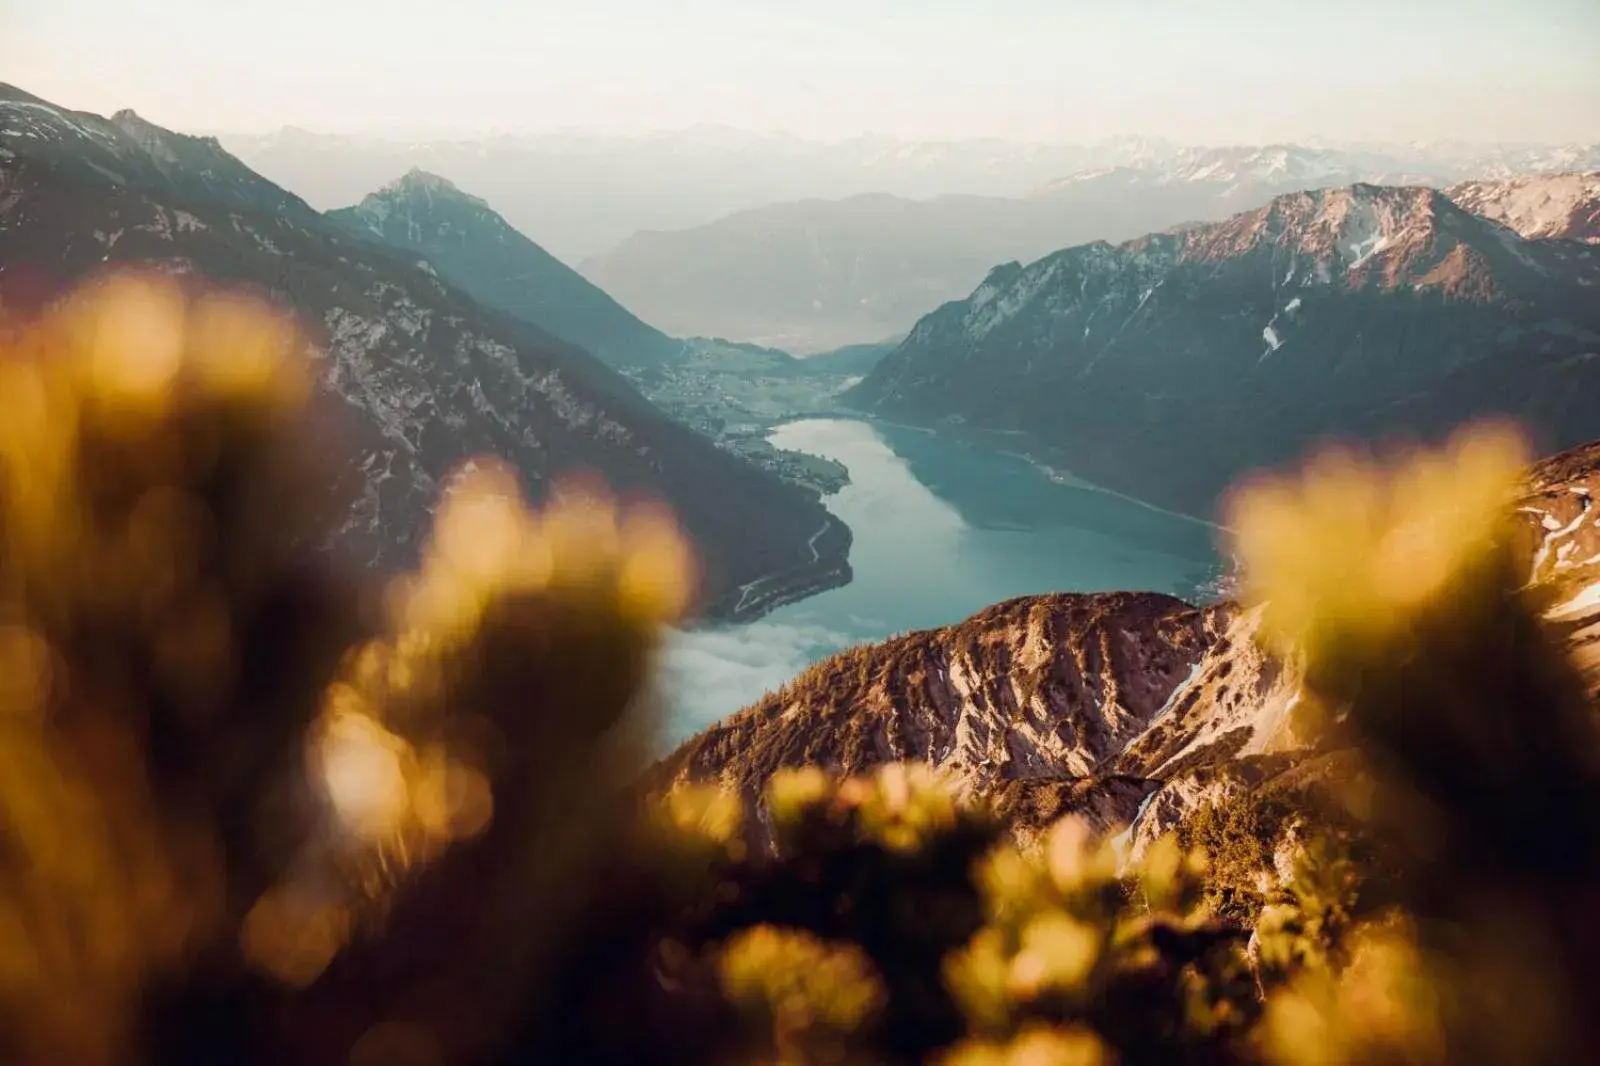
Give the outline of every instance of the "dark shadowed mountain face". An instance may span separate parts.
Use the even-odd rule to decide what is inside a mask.
[[[323,402],[347,434],[357,462],[344,476],[357,501],[344,524],[341,541],[362,558],[384,567],[409,561],[447,471],[469,457],[493,453],[513,463],[535,494],[559,476],[581,470],[597,473],[620,492],[665,499],[697,544],[706,573],[707,610],[725,616],[759,611],[765,603],[741,587],[794,589],[836,583],[845,575],[848,534],[819,504],[664,417],[622,379],[585,353],[507,315],[488,310],[440,279],[425,260],[360,239],[238,163],[210,140],[174,135],[125,112],[110,120],[60,109],[8,87],[0,87],[0,306],[23,311],[108,265],[145,264],[176,274],[256,288],[292,309],[317,337]]]
[[[949,420],[1014,433],[1087,480],[1193,514],[1211,514],[1219,493],[1242,473],[1295,456],[1324,435],[1369,438],[1395,433],[1434,435],[1471,416],[1498,412],[1522,418],[1548,446],[1563,446],[1600,434],[1600,411],[1587,401],[1600,382],[1600,249],[1571,241],[1531,241],[1461,209],[1434,189],[1358,186],[1289,195],[1224,222],[1113,245],[1098,243],[1067,249],[1027,265],[999,266],[971,296],[933,312],[846,397],[872,412],[927,423]]]
[[[330,217],[362,233],[423,256],[442,276],[486,305],[535,324],[562,339],[584,348],[612,366],[652,366],[676,357],[683,345],[644,323],[611,298],[511,226],[484,201],[464,193],[444,179],[415,169],[351,207],[330,212]]]

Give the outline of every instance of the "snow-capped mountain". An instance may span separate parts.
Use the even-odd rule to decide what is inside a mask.
[[[1068,196],[1084,184],[1116,182],[1131,188],[1154,188],[1206,184],[1218,197],[1259,196],[1262,190],[1272,190],[1267,194],[1365,182],[1377,184],[1423,183],[1455,173],[1452,167],[1429,165],[1375,153],[1287,145],[1186,148],[1143,164],[1103,168],[1073,173],[1048,184],[1033,194],[1037,197]]]
[[[1101,242],[1066,249],[1031,263],[1000,266],[968,297],[932,312],[850,395],[856,404],[898,418],[1016,431],[1082,478],[1191,513],[1211,514],[1218,493],[1245,471],[1292,457],[1323,435],[1370,437],[1394,431],[1433,434],[1477,413],[1502,412],[1521,417],[1553,448],[1600,435],[1600,413],[1583,400],[1600,382],[1600,249],[1567,241],[1532,241],[1463,210],[1433,188],[1356,186],[1290,194],[1223,222],[1143,237],[1117,246]]]
[[[1563,238],[1600,244],[1600,170],[1588,173],[1532,174],[1506,180],[1465,182],[1445,189],[1446,195],[1466,210],[1504,224],[1527,238]]]
[[[1456,167],[1468,177],[1482,179],[1503,179],[1528,174],[1546,174],[1600,171],[1600,144],[1574,144],[1552,146],[1520,146],[1473,152],[1455,156]]]
[[[566,341],[579,345],[613,366],[649,366],[677,356],[683,345],[639,320],[609,296],[512,227],[483,200],[465,193],[444,178],[414,169],[366,197],[356,206],[331,212],[329,216],[360,232],[421,255],[446,278],[489,306],[535,324]]]
[[[1461,145],[1313,146],[1298,143],[1260,146],[1181,147],[1137,161],[1071,172],[1042,186],[1032,195],[1045,198],[1071,194],[1078,185],[1114,182],[1132,188],[1157,188],[1188,185],[1207,185],[1217,196],[1255,196],[1262,199],[1284,192],[1362,183],[1439,185],[1467,180],[1501,180],[1518,175],[1549,174],[1600,169],[1600,145],[1493,147]]]
[[[732,456],[656,411],[629,383],[584,352],[522,321],[487,309],[441,279],[424,259],[357,236],[245,167],[213,141],[171,133],[124,112],[111,120],[61,109],[8,86],[0,86],[0,303],[11,313],[44,303],[75,281],[110,265],[139,264],[267,293],[293,311],[314,335],[320,375],[319,404],[345,428],[356,461],[339,473],[352,503],[340,537],[344,547],[381,568],[409,561],[448,470],[470,457],[492,453],[514,464],[533,493],[576,468],[596,472],[622,493],[650,495],[671,504],[698,547],[705,571],[706,610],[721,616],[758,612],[771,602],[743,590],[827,587],[847,577],[848,532],[811,497]]]

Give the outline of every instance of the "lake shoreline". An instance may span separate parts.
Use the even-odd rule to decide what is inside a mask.
[[[995,437],[1026,437],[1019,430],[1015,433],[977,428],[937,427],[921,424],[904,422],[874,414],[850,409],[842,409],[832,414],[806,413],[774,420],[768,427],[769,435],[782,425],[804,421],[830,419],[850,420],[915,432],[1022,461],[1032,466],[1054,484],[1105,494],[1166,516],[1187,520],[1224,534],[1232,531],[1227,526],[1199,516],[1171,509],[1081,478],[1070,471],[1053,465],[1037,453],[1000,446]]]

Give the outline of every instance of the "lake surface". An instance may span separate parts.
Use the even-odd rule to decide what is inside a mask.
[[[1059,483],[1025,460],[911,429],[847,419],[820,419],[783,424],[769,437],[775,446],[834,458],[848,466],[851,484],[824,502],[853,529],[852,584],[788,605],[748,625],[674,635],[663,664],[663,680],[672,710],[668,740],[674,743],[742,707],[812,663],[846,646],[911,630],[954,623],[991,604],[1014,596],[1055,591],[1154,590],[1189,598],[1221,572],[1214,527],[1095,489]]]

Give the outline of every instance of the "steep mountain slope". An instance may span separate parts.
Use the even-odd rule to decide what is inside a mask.
[[[359,500],[347,519],[341,540],[361,557],[383,567],[408,559],[448,470],[471,455],[496,454],[512,462],[534,492],[575,469],[595,471],[621,492],[654,496],[672,504],[698,547],[706,570],[707,611],[724,616],[756,613],[772,602],[847,578],[848,532],[807,495],[762,473],[659,414],[628,383],[586,354],[508,316],[485,309],[438,278],[427,263],[358,238],[230,158],[214,141],[172,134],[125,112],[110,120],[60,109],[10,87],[0,87],[0,307],[22,312],[109,265],[137,264],[254,288],[287,305],[318,335],[323,406],[346,429],[359,464],[343,473]]]
[[[1469,181],[1445,189],[1445,194],[1464,209],[1506,225],[1526,238],[1563,238],[1600,244],[1600,171],[1587,173],[1543,174],[1527,175],[1500,181]]]
[[[1294,728],[1301,687],[1296,667],[1267,652],[1257,641],[1260,613],[1223,602],[1198,608],[1152,592],[1031,596],[989,607],[963,622],[849,650],[818,664],[779,691],[686,742],[654,768],[654,783],[715,780],[754,795],[777,769],[814,764],[852,773],[891,760],[925,761],[942,768],[966,789],[993,797],[1023,837],[1062,813],[1080,811],[1102,830],[1132,823],[1121,842],[1135,855],[1199,806],[1315,765]],[[1547,617],[1565,633],[1580,664],[1600,689],[1600,455],[1599,441],[1552,457],[1534,466],[1516,513],[1523,523],[1531,577],[1552,600]]]
[[[965,789],[987,791],[1009,781],[1081,779],[1092,775],[1165,713],[1170,696],[1226,629],[1229,609],[1195,608],[1169,596],[1151,593],[1054,594],[1000,603],[957,625],[897,637],[878,645],[853,648],[819,664],[774,694],[687,742],[656,771],[667,779],[716,779],[755,793],[771,773],[786,766],[821,765],[852,772],[890,760],[928,761],[949,770]]]
[[[865,409],[924,424],[947,420],[986,429],[1021,432],[1032,447],[1084,479],[1191,514],[1210,515],[1220,492],[1243,472],[1291,457],[1325,434],[1372,438],[1394,432],[1433,434],[1476,414],[1499,412],[1520,416],[1553,448],[1600,434],[1600,413],[1580,399],[1600,384],[1600,249],[1566,241],[1530,241],[1461,209],[1432,188],[1356,186],[1281,196],[1266,207],[1219,222],[1113,245],[1100,242],[1066,249],[1030,264],[1000,266],[967,298],[930,313],[846,398]]]
[[[359,205],[330,212],[329,216],[353,229],[423,256],[447,280],[472,294],[479,302],[535,324],[558,337],[584,348],[613,366],[651,366],[678,356],[682,344],[649,326],[510,225],[484,201],[464,193],[445,179],[415,169],[364,198]]]

